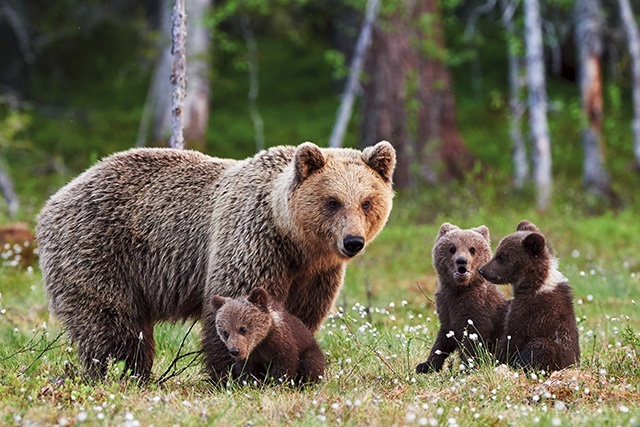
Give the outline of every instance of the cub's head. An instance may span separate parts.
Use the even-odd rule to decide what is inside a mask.
[[[287,190],[287,214],[299,239],[303,239],[307,248],[318,256],[323,257],[330,254],[334,261],[348,260],[364,250],[367,244],[381,231],[387,220],[392,207],[393,192],[392,187],[392,177],[396,163],[396,153],[391,143],[384,141],[362,151],[350,149],[321,149],[311,143],[304,143],[297,147],[292,162],[292,172]]]
[[[489,281],[496,284],[512,284],[515,290],[519,289],[530,288],[537,290],[545,284],[551,270],[555,271],[555,259],[549,246],[538,228],[534,224],[523,220],[517,225],[515,233],[505,236],[500,242],[492,259],[480,269],[480,273]]]
[[[271,327],[273,319],[269,306],[269,297],[264,288],[254,288],[248,296],[234,299],[216,295],[212,297],[211,303],[216,313],[215,325],[218,334],[227,347],[230,354],[235,360],[244,360],[251,354],[255,347],[265,339]]]
[[[464,230],[452,224],[445,223],[441,226],[432,251],[433,265],[439,276],[442,286],[453,285],[467,286],[483,280],[477,270],[491,258],[489,229],[484,225],[476,228]]]

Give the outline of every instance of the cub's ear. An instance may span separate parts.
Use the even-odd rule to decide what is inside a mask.
[[[436,238],[436,240],[440,239],[441,237],[450,232],[455,230],[459,230],[460,228],[454,225],[447,222],[446,222],[441,225],[439,232]]]
[[[320,148],[311,142],[305,142],[297,147],[294,156],[294,163],[297,181],[301,182],[307,178],[316,171],[324,167],[326,160]]]
[[[218,295],[214,295],[211,300],[211,303],[213,307],[216,311],[220,309],[226,302],[230,300],[230,298],[225,297]]]
[[[533,232],[525,237],[523,241],[523,246],[526,251],[530,254],[534,256],[540,255],[543,251],[545,247],[545,239],[543,235],[537,232]]]
[[[375,145],[364,149],[362,155],[364,162],[381,176],[385,183],[391,183],[396,164],[396,153],[394,147],[387,141],[381,141]]]
[[[539,233],[540,231],[537,226],[530,222],[526,220],[521,220],[518,224],[516,228],[516,231],[530,231]]]
[[[260,309],[264,311],[268,311],[269,296],[266,290],[262,287],[258,287],[253,289],[247,298],[248,301],[256,306]]]
[[[490,241],[490,233],[488,227],[487,227],[484,225],[471,229],[474,231],[480,234],[488,241]]]

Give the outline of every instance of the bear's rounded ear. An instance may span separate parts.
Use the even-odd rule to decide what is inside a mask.
[[[211,303],[212,305],[215,310],[219,310],[230,298],[225,297],[218,295],[214,295],[211,299]]]
[[[326,160],[320,148],[311,142],[305,142],[297,147],[294,156],[294,163],[297,181],[301,182],[310,176],[314,172],[324,167]]]
[[[450,232],[454,230],[459,230],[459,227],[456,226],[447,222],[446,222],[441,225],[436,240],[440,239],[441,237]]]
[[[516,231],[523,231],[540,232],[536,225],[526,220],[522,220],[517,224]]]
[[[481,225],[481,226],[474,228],[471,230],[480,234],[488,241],[490,241],[490,233],[488,227],[484,226],[486,225]]]
[[[256,306],[260,309],[264,311],[268,311],[269,296],[266,290],[262,287],[258,287],[253,289],[247,298],[248,301]]]
[[[394,147],[387,141],[380,141],[375,146],[364,148],[362,155],[364,162],[381,176],[385,183],[390,183],[391,182],[396,163],[396,153]]]
[[[543,235],[537,232],[533,232],[526,236],[523,241],[523,246],[527,252],[534,256],[540,255],[543,251],[545,246],[545,239]]]

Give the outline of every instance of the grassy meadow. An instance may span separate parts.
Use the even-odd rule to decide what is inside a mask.
[[[39,269],[13,266],[11,251],[4,250],[0,270],[0,425],[25,425],[311,425],[637,425],[640,421],[640,309],[640,257],[636,254],[640,223],[632,209],[590,217],[558,203],[551,212],[542,215],[529,208],[513,209],[497,202],[481,205],[467,185],[454,188],[398,194],[389,224],[365,253],[351,263],[337,307],[316,336],[328,359],[327,378],[319,385],[300,390],[282,386],[230,385],[220,390],[211,386],[190,353],[198,349],[198,325],[187,335],[191,324],[163,325],[156,326],[157,352],[153,382],[143,385],[122,377],[117,364],[112,367],[109,380],[95,385],[81,380],[75,350],[60,333],[62,327],[49,315]],[[560,258],[560,267],[574,289],[582,355],[581,367],[552,374],[531,374],[494,365],[489,358],[473,365],[457,356],[449,358],[442,373],[415,375],[414,367],[426,358],[439,326],[432,302],[436,281],[430,259],[432,243],[441,222],[450,221],[464,228],[485,224],[491,228],[493,247],[502,235],[509,234],[522,217],[535,222],[549,238]],[[450,200],[469,201],[465,211]]]

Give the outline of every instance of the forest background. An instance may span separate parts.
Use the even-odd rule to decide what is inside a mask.
[[[387,138],[398,149],[397,194],[389,224],[370,249],[350,266],[338,310],[318,335],[329,361],[328,382],[310,391],[229,388],[226,394],[210,390],[195,365],[169,380],[142,387],[129,381],[89,387],[76,377],[76,362],[48,309],[37,265],[22,242],[2,242],[0,265],[0,333],[5,344],[0,351],[0,419],[6,423],[40,422],[61,425],[85,420],[121,424],[169,422],[194,425],[205,419],[225,424],[345,422],[349,424],[506,424],[633,424],[638,422],[640,318],[635,302],[640,296],[640,258],[637,253],[640,230],[638,197],[640,151],[633,125],[639,109],[640,67],[637,27],[640,5],[624,0],[475,1],[441,0],[390,0],[380,2],[356,92],[356,104],[341,145],[358,148]],[[166,146],[169,138],[170,52],[170,1],[4,0],[0,5],[0,187],[0,224],[3,230],[22,222],[32,231],[38,210],[52,193],[103,156],[138,145]],[[236,1],[187,0],[188,91],[185,112],[186,146],[220,157],[244,158],[264,147],[308,141],[328,146],[359,37],[370,0],[258,0]],[[412,370],[427,354],[438,326],[432,302],[436,282],[429,255],[439,224],[447,220],[465,228],[486,224],[491,229],[494,245],[524,217],[536,223],[550,239],[575,292],[583,352],[582,367],[556,377],[523,375],[515,371],[495,371],[490,361],[466,374],[463,360],[455,359],[441,375],[415,376]],[[157,327],[158,357],[154,371],[159,376],[169,368],[189,324]],[[186,340],[189,349],[197,349],[197,332]],[[539,32],[539,45],[531,37]]]

